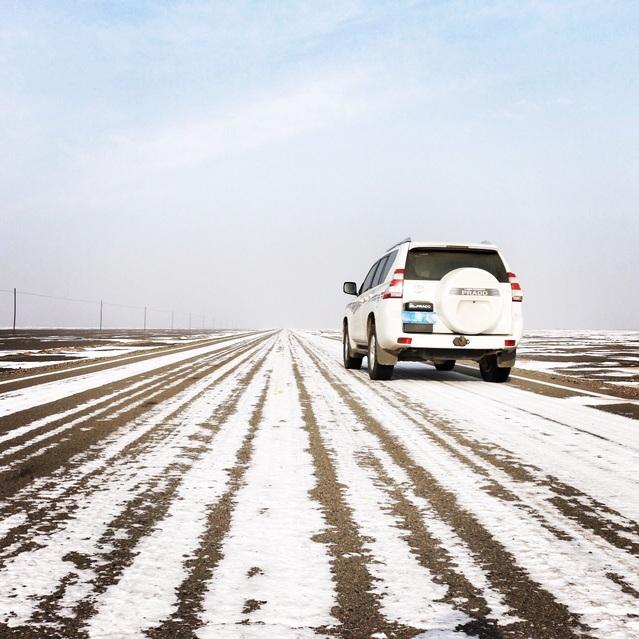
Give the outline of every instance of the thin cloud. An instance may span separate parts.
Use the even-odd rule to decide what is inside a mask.
[[[346,123],[367,112],[380,107],[379,100],[370,94],[365,74],[355,74],[351,76],[332,77],[261,97],[237,107],[205,117],[194,118],[184,115],[179,120],[118,134],[102,146],[78,149],[51,182],[52,188],[59,183],[63,191],[69,193],[68,181],[72,183],[71,192],[82,198],[86,191],[94,192],[96,188],[108,190],[181,169],[192,168],[220,158],[237,156],[292,137]]]

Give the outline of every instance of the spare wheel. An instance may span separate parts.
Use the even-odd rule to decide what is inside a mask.
[[[491,330],[499,321],[504,303],[504,297],[501,292],[498,280],[490,272],[477,268],[460,268],[449,272],[439,282],[436,297],[436,310],[439,318],[453,333],[470,334],[478,334]]]

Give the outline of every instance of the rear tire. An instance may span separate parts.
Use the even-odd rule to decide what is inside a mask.
[[[479,361],[479,365],[481,376],[484,381],[496,383],[502,383],[507,381],[511,372],[511,368],[500,368],[497,364],[497,355],[489,355],[484,357]]]
[[[359,356],[353,356],[351,352],[348,332],[348,328],[345,324],[343,331],[343,361],[345,369],[352,369],[356,370],[361,369],[363,357]]]
[[[389,380],[392,378],[394,367],[393,365],[383,365],[378,362],[377,357],[377,343],[375,330],[375,326],[372,324],[369,335],[368,362],[368,371],[370,379],[375,380]]]
[[[439,371],[449,371],[453,370],[455,366],[456,360],[446,360],[443,362],[434,364],[435,368]]]

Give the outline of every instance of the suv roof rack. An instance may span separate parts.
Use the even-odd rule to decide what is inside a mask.
[[[387,252],[402,244],[406,243],[411,241],[411,237],[408,237],[398,242],[390,247],[385,251]]]

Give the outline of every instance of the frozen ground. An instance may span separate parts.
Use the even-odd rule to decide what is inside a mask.
[[[573,639],[577,637],[633,639],[639,636],[639,475],[639,433],[636,420],[598,410],[600,398],[571,389],[554,398],[541,393],[545,386],[534,381],[505,385],[488,384],[460,371],[442,373],[424,365],[400,365],[391,382],[371,382],[364,371],[345,371],[340,363],[341,345],[332,333],[282,331],[223,335],[133,361],[117,362],[102,370],[87,369],[5,381],[0,384],[0,638],[304,638],[308,637],[389,638]]]
[[[595,330],[589,331],[549,330],[528,332],[518,350],[517,368],[545,372],[593,381],[605,384],[639,387],[639,331],[611,331]]]
[[[34,329],[20,332],[15,336],[6,330],[0,336],[0,375],[25,370],[56,366],[69,362],[77,362],[116,357],[136,352],[186,344],[203,340],[212,336],[224,336],[235,331],[220,331],[194,332],[161,330],[135,331],[118,330],[114,331],[76,330],[70,329],[62,333],[40,329]]]

